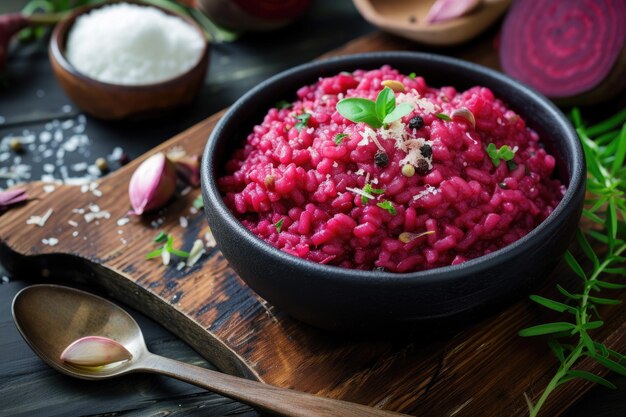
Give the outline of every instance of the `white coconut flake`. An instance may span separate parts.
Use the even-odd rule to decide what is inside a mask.
[[[117,220],[117,225],[119,226],[123,226],[129,223],[130,221],[130,219],[126,217],[123,217]]]
[[[161,253],[162,261],[164,265],[169,265],[171,258],[170,252],[166,251],[168,250],[163,250]]]
[[[26,224],[34,224],[40,227],[43,227],[53,212],[53,210],[52,209],[48,209],[44,215],[40,216],[31,216],[26,222]]]
[[[186,217],[182,216],[180,216],[179,219],[179,223],[182,228],[187,228],[188,226],[188,219]]]
[[[206,244],[207,247],[212,248],[210,247],[215,247],[217,244],[215,239],[211,231],[210,230],[205,233],[204,237]]]
[[[59,241],[57,238],[51,237],[49,238],[45,238],[40,241],[45,245],[52,246],[53,246],[57,245]]]
[[[106,211],[100,211],[98,212],[89,212],[85,214],[84,213],[84,218],[87,223],[89,223],[93,221],[93,220],[102,219],[109,219],[111,215],[110,216],[110,212]],[[100,224],[97,221],[96,224]]]
[[[376,198],[372,195],[360,189],[353,188],[349,187],[346,187],[346,190],[350,191],[356,194],[360,195],[369,199],[374,199]]]
[[[189,257],[187,259],[187,266],[192,267],[206,252],[204,244],[201,239],[197,239],[194,243],[190,251]]]
[[[76,221],[72,220],[68,220],[68,224],[73,227],[78,227],[79,224]]]
[[[78,231],[74,231],[73,233],[72,231],[72,236],[75,237],[76,237],[80,234],[79,233]]]

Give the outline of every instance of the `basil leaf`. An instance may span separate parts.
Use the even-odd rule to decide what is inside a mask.
[[[413,111],[413,106],[408,103],[403,103],[398,106],[382,120],[386,124],[391,123],[407,115]]]
[[[371,100],[360,98],[347,98],[338,102],[336,106],[337,111],[345,118],[355,123],[363,122],[374,128],[378,128],[382,126],[382,122],[377,118],[375,108],[375,103]]]
[[[376,114],[379,120],[384,120],[386,116],[394,110],[395,106],[395,95],[392,89],[386,86],[384,89],[380,91],[377,97],[375,104],[375,108]]]

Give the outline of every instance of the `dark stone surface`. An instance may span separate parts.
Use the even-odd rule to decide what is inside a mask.
[[[251,34],[232,44],[213,45],[209,73],[197,100],[189,107],[158,120],[129,123],[102,122],[88,117],[86,133],[90,138],[89,154],[66,159],[66,163],[86,161],[92,163],[96,157],[110,153],[114,147],[121,146],[134,158],[166,139],[232,103],[242,94],[260,81],[281,70],[310,60],[321,54],[373,29],[360,18],[349,0],[316,0],[312,9],[303,19],[290,27],[268,34]],[[76,380],[53,371],[30,350],[20,336],[11,320],[10,305],[15,293],[28,284],[28,277],[12,277],[10,282],[0,285],[0,416],[129,416],[259,416],[256,412],[245,406],[187,384],[157,375],[131,375],[108,381],[94,382]],[[12,50],[5,87],[0,87],[0,115],[7,120],[0,127],[0,138],[10,134],[19,134],[25,129],[40,131],[48,120],[63,115],[62,107],[71,104],[54,79],[47,58],[45,41]],[[614,417],[626,415],[626,378],[612,378],[620,390],[595,389],[566,416],[571,417],[593,416]],[[195,364],[210,367],[199,355],[159,325],[136,313],[132,313],[142,328],[149,348],[156,353]],[[0,13],[18,10],[25,0],[1,0]],[[41,176],[43,163],[33,166],[33,179]],[[71,116],[78,112],[72,105]],[[27,163],[32,155],[23,157]]]

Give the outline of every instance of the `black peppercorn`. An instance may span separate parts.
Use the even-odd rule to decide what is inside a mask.
[[[424,122],[422,117],[418,116],[414,116],[414,117],[410,119],[409,123],[409,127],[413,129],[420,129],[424,126]]]
[[[419,159],[417,162],[416,172],[420,175],[426,175],[429,171],[429,166],[428,162],[424,159]]]
[[[377,151],[374,157],[375,163],[378,167],[385,167],[388,165],[389,161],[388,155],[383,151]]]
[[[428,144],[424,144],[420,149],[420,151],[423,157],[428,158],[430,158],[432,155],[432,147]]]

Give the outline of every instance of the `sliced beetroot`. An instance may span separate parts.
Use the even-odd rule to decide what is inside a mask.
[[[503,23],[500,46],[500,59],[503,70],[510,75],[531,86],[547,96],[562,102],[592,103],[617,95],[626,88],[626,48],[626,0],[516,0]]]

